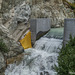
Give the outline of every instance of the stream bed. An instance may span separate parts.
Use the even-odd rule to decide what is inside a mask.
[[[5,72],[5,75],[57,75],[57,73],[54,69],[54,66],[57,65],[58,67],[57,58],[59,54],[57,53],[59,52],[61,47],[62,47],[63,35],[63,28],[54,29],[56,28],[53,29],[44,36],[39,39],[40,40],[37,40],[33,48],[28,49],[24,50],[24,53],[29,55],[25,55],[23,58],[23,59],[19,65],[17,65],[14,63],[15,64],[10,64],[7,68]]]

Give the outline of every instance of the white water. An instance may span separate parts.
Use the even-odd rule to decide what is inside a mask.
[[[25,55],[23,60],[18,66],[15,64],[10,64],[8,68],[6,69],[5,74],[6,75],[56,75],[57,74],[54,70],[54,68],[53,70],[54,65],[58,65],[57,62],[57,58],[59,50],[58,47],[60,47],[61,49],[62,40],[51,38],[49,39],[45,37],[41,38],[40,40],[36,41],[35,46],[34,44],[34,48],[29,49],[25,50],[25,54],[26,53],[30,55]]]

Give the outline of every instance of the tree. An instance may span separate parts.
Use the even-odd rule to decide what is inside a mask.
[[[73,75],[75,75],[74,72],[75,74],[75,36],[73,39],[71,35],[70,37],[70,40],[66,45],[64,48],[63,46],[60,52],[59,51],[58,62],[58,66],[55,67],[56,71],[57,71],[57,75],[72,75],[73,72]]]

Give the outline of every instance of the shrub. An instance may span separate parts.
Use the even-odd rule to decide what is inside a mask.
[[[66,45],[64,48],[63,46],[60,52],[59,51],[58,62],[58,66],[55,67],[57,68],[55,68],[57,72],[57,75],[71,75],[75,75],[75,36],[73,39],[72,36],[70,36],[70,40]],[[73,73],[74,74],[72,74],[72,73]]]
[[[0,39],[0,50],[3,54],[4,53],[8,52],[8,49],[6,45],[3,41],[4,40]]]

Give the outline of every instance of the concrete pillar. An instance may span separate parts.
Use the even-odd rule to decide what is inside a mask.
[[[30,25],[31,35],[32,43],[34,44],[36,40],[40,38],[42,36],[47,32],[50,30],[51,24],[51,20],[48,18],[39,18],[37,19],[31,19],[30,21]]]
[[[75,34],[75,18],[71,19],[65,19],[64,23],[65,21],[64,26],[64,45],[68,42],[66,41],[70,41],[69,40],[70,33],[74,38]]]

